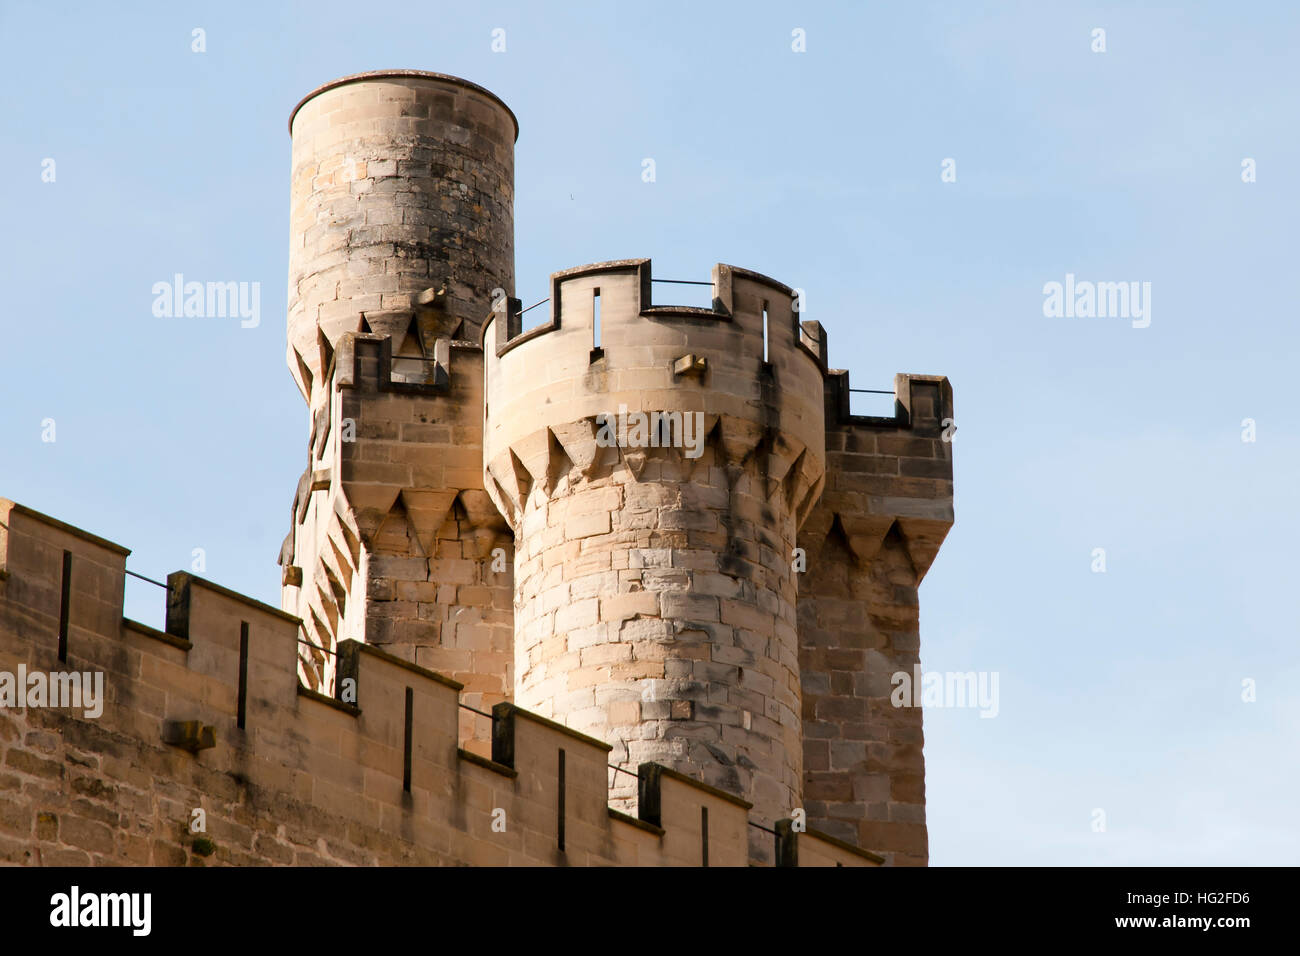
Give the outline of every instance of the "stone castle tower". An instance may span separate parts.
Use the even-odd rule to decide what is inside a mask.
[[[744,268],[714,266],[709,309],[658,303],[649,259],[583,265],[551,276],[550,318],[525,332],[513,284],[513,114],[487,90],[438,73],[384,72],[343,78],[312,93],[294,110],[288,365],[309,407],[308,457],[282,553],[282,610],[180,570],[166,578],[164,631],[124,618],[128,549],[3,498],[0,509],[0,864],[721,865],[838,866],[927,863],[921,709],[891,706],[892,677],[919,665],[918,587],[952,523],[951,392],[945,378],[897,375],[892,417],[851,415],[849,373],[828,368],[827,331],[801,317],[794,289]]]
[[[919,663],[918,588],[953,521],[949,385],[942,377],[899,375],[894,417],[852,416],[848,373],[828,368],[827,334],[818,322],[800,321],[795,290],[763,275],[720,263],[713,268],[711,309],[657,303],[649,259],[613,261],[566,270],[550,277],[550,320],[525,332],[513,284],[513,148],[519,125],[506,104],[477,85],[441,74],[395,71],[344,77],[309,94],[294,111],[287,363],[310,410],[309,461],[294,498],[292,527],[282,552],[284,608],[302,620],[302,677],[310,687],[332,693],[339,643],[359,641],[461,682],[466,702],[481,712],[507,701],[611,745],[613,802],[632,806],[638,765],[653,762],[753,803],[753,816],[767,827],[803,809],[810,825],[904,865],[927,862],[921,711],[890,706],[891,675]],[[468,709],[460,718],[465,750],[488,754],[494,723]]]
[[[293,146],[287,363],[311,411],[310,460],[295,497],[292,529],[283,553],[284,607],[303,619],[306,639],[330,652],[345,638],[365,641],[464,683],[471,702],[481,709],[511,698],[513,689],[512,536],[483,487],[483,357],[478,341],[495,296],[513,296],[513,148],[518,128],[512,112],[489,92],[459,79],[412,71],[351,76],[317,89],[300,103],[289,120]],[[329,683],[329,654],[307,660],[308,678]],[[466,733],[488,736],[469,716]]]

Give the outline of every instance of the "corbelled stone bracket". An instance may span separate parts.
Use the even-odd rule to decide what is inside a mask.
[[[707,368],[707,358],[688,353],[674,362],[673,371],[676,376],[691,376],[702,377]]]
[[[214,748],[216,744],[214,726],[204,725],[195,719],[188,721],[164,721],[161,738],[166,745],[179,747],[195,754],[202,750]]]

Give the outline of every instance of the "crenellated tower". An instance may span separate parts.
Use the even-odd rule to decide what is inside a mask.
[[[922,710],[891,701],[895,674],[913,675],[921,660],[918,590],[953,522],[952,389],[943,377],[898,375],[892,417],[852,415],[848,372],[829,368],[826,330],[802,317],[795,289],[750,270],[716,264],[707,309],[655,302],[650,259],[587,264],[550,276],[550,320],[524,332],[513,283],[513,113],[488,90],[444,74],[394,71],[349,76],[315,90],[293,111],[288,366],[309,408],[307,458],[282,551],[281,610],[184,571],[158,583],[164,630],[124,618],[127,548],[0,498],[0,675],[14,676],[0,707],[0,759],[5,775],[0,863],[204,865],[923,865],[927,863]],[[204,808],[210,830],[191,832],[191,808]],[[91,678],[105,678],[93,704],[83,691]]]
[[[309,462],[295,495],[292,528],[282,551],[283,606],[301,619],[303,677],[314,688],[333,689],[334,652],[343,640],[363,642],[462,682],[465,702],[482,713],[506,701],[610,746],[612,797],[626,811],[645,798],[650,763],[739,798],[766,827],[805,812],[811,825],[903,864],[927,862],[921,713],[890,705],[891,676],[919,663],[918,587],[952,522],[951,389],[942,377],[898,376],[894,417],[850,415],[848,373],[829,368],[825,329],[802,319],[794,289],[756,272],[716,265],[709,309],[657,303],[649,259],[618,260],[552,274],[549,320],[525,332],[513,288],[513,114],[496,96],[468,82],[439,74],[400,71],[347,76],[310,94],[294,111],[288,364],[310,409]],[[485,758],[500,721],[461,710],[461,744]],[[752,859],[770,861],[773,842],[752,827]]]
[[[914,675],[921,660],[918,590],[954,520],[952,471],[953,395],[946,377],[899,374],[895,379],[895,415],[887,417],[851,415],[848,371],[827,370],[826,386],[827,476],[822,496],[798,534],[810,570],[800,578],[798,617],[804,746],[804,804],[810,823],[834,836],[882,853],[893,866],[927,864],[922,709],[918,706],[896,707],[891,699],[896,674]],[[825,355],[826,333],[817,322],[804,325]]]
[[[572,269],[551,277],[551,321],[520,335],[499,317],[486,326],[487,400],[484,453],[486,485],[515,530],[516,702],[614,745],[613,763],[627,766],[656,761],[752,801],[758,816],[775,822],[800,806],[802,759],[794,558],[796,531],[820,493],[824,469],[823,373],[797,325],[792,289],[762,275],[725,265],[713,269],[713,309],[653,304],[650,261],[629,259]]]

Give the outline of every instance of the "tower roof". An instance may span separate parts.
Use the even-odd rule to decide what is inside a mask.
[[[416,78],[437,80],[461,86],[486,96],[501,106],[510,116],[515,127],[515,137],[517,141],[519,129],[517,117],[506,103],[498,96],[480,85],[456,76],[436,72],[416,70],[377,70],[347,75],[328,82],[312,90],[297,103],[291,112],[288,122],[288,126],[291,136],[293,120],[303,105],[322,92],[351,83],[384,78]]]

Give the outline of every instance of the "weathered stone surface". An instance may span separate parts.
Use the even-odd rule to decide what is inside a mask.
[[[508,108],[487,91],[454,77],[406,72],[366,75],[332,83],[308,96],[294,111],[288,363],[312,411],[308,479],[299,489],[285,551],[283,606],[304,620],[304,678],[313,687],[329,686],[333,674],[331,653],[342,639],[367,640],[424,666],[445,670],[466,684],[472,706],[485,710],[511,696],[512,627],[509,534],[481,488],[482,353],[471,344],[498,295],[513,295],[513,146],[518,127]],[[466,714],[464,733],[482,751],[489,735],[483,721]]]
[[[824,450],[824,380],[819,361],[798,343],[791,290],[769,279],[721,264],[715,271],[715,311],[658,309],[647,299],[650,263],[640,260],[583,267],[553,277],[551,324],[510,343],[503,323],[493,319],[487,330],[486,483],[515,532],[516,702],[612,743],[616,765],[654,760],[750,800],[767,826],[801,806],[802,758],[793,558],[796,530],[820,483]],[[555,435],[595,434],[596,451],[575,458]],[[680,376],[682,351],[689,350],[699,375]],[[600,353],[593,351],[595,299],[600,298]],[[643,412],[667,413],[667,424],[636,417]],[[598,608],[583,598],[598,593]]]
[[[489,92],[453,77],[392,71],[342,79],[311,94],[294,112],[288,364],[309,406],[308,454],[282,553],[282,611],[179,571],[169,576],[166,633],[121,619],[126,549],[0,498],[0,671],[50,667],[65,636],[68,668],[105,677],[102,715],[68,707],[0,708],[0,863],[62,865],[699,865],[705,843],[710,865],[926,863],[921,711],[890,706],[890,674],[920,660],[916,590],[952,523],[951,394],[945,379],[900,375],[893,419],[849,416],[847,374],[828,369],[825,330],[799,319],[794,289],[740,267],[715,266],[709,310],[654,303],[648,259],[599,263],[552,275],[551,320],[521,335],[513,265],[513,114]],[[801,808],[818,831],[795,832],[789,821]]]

